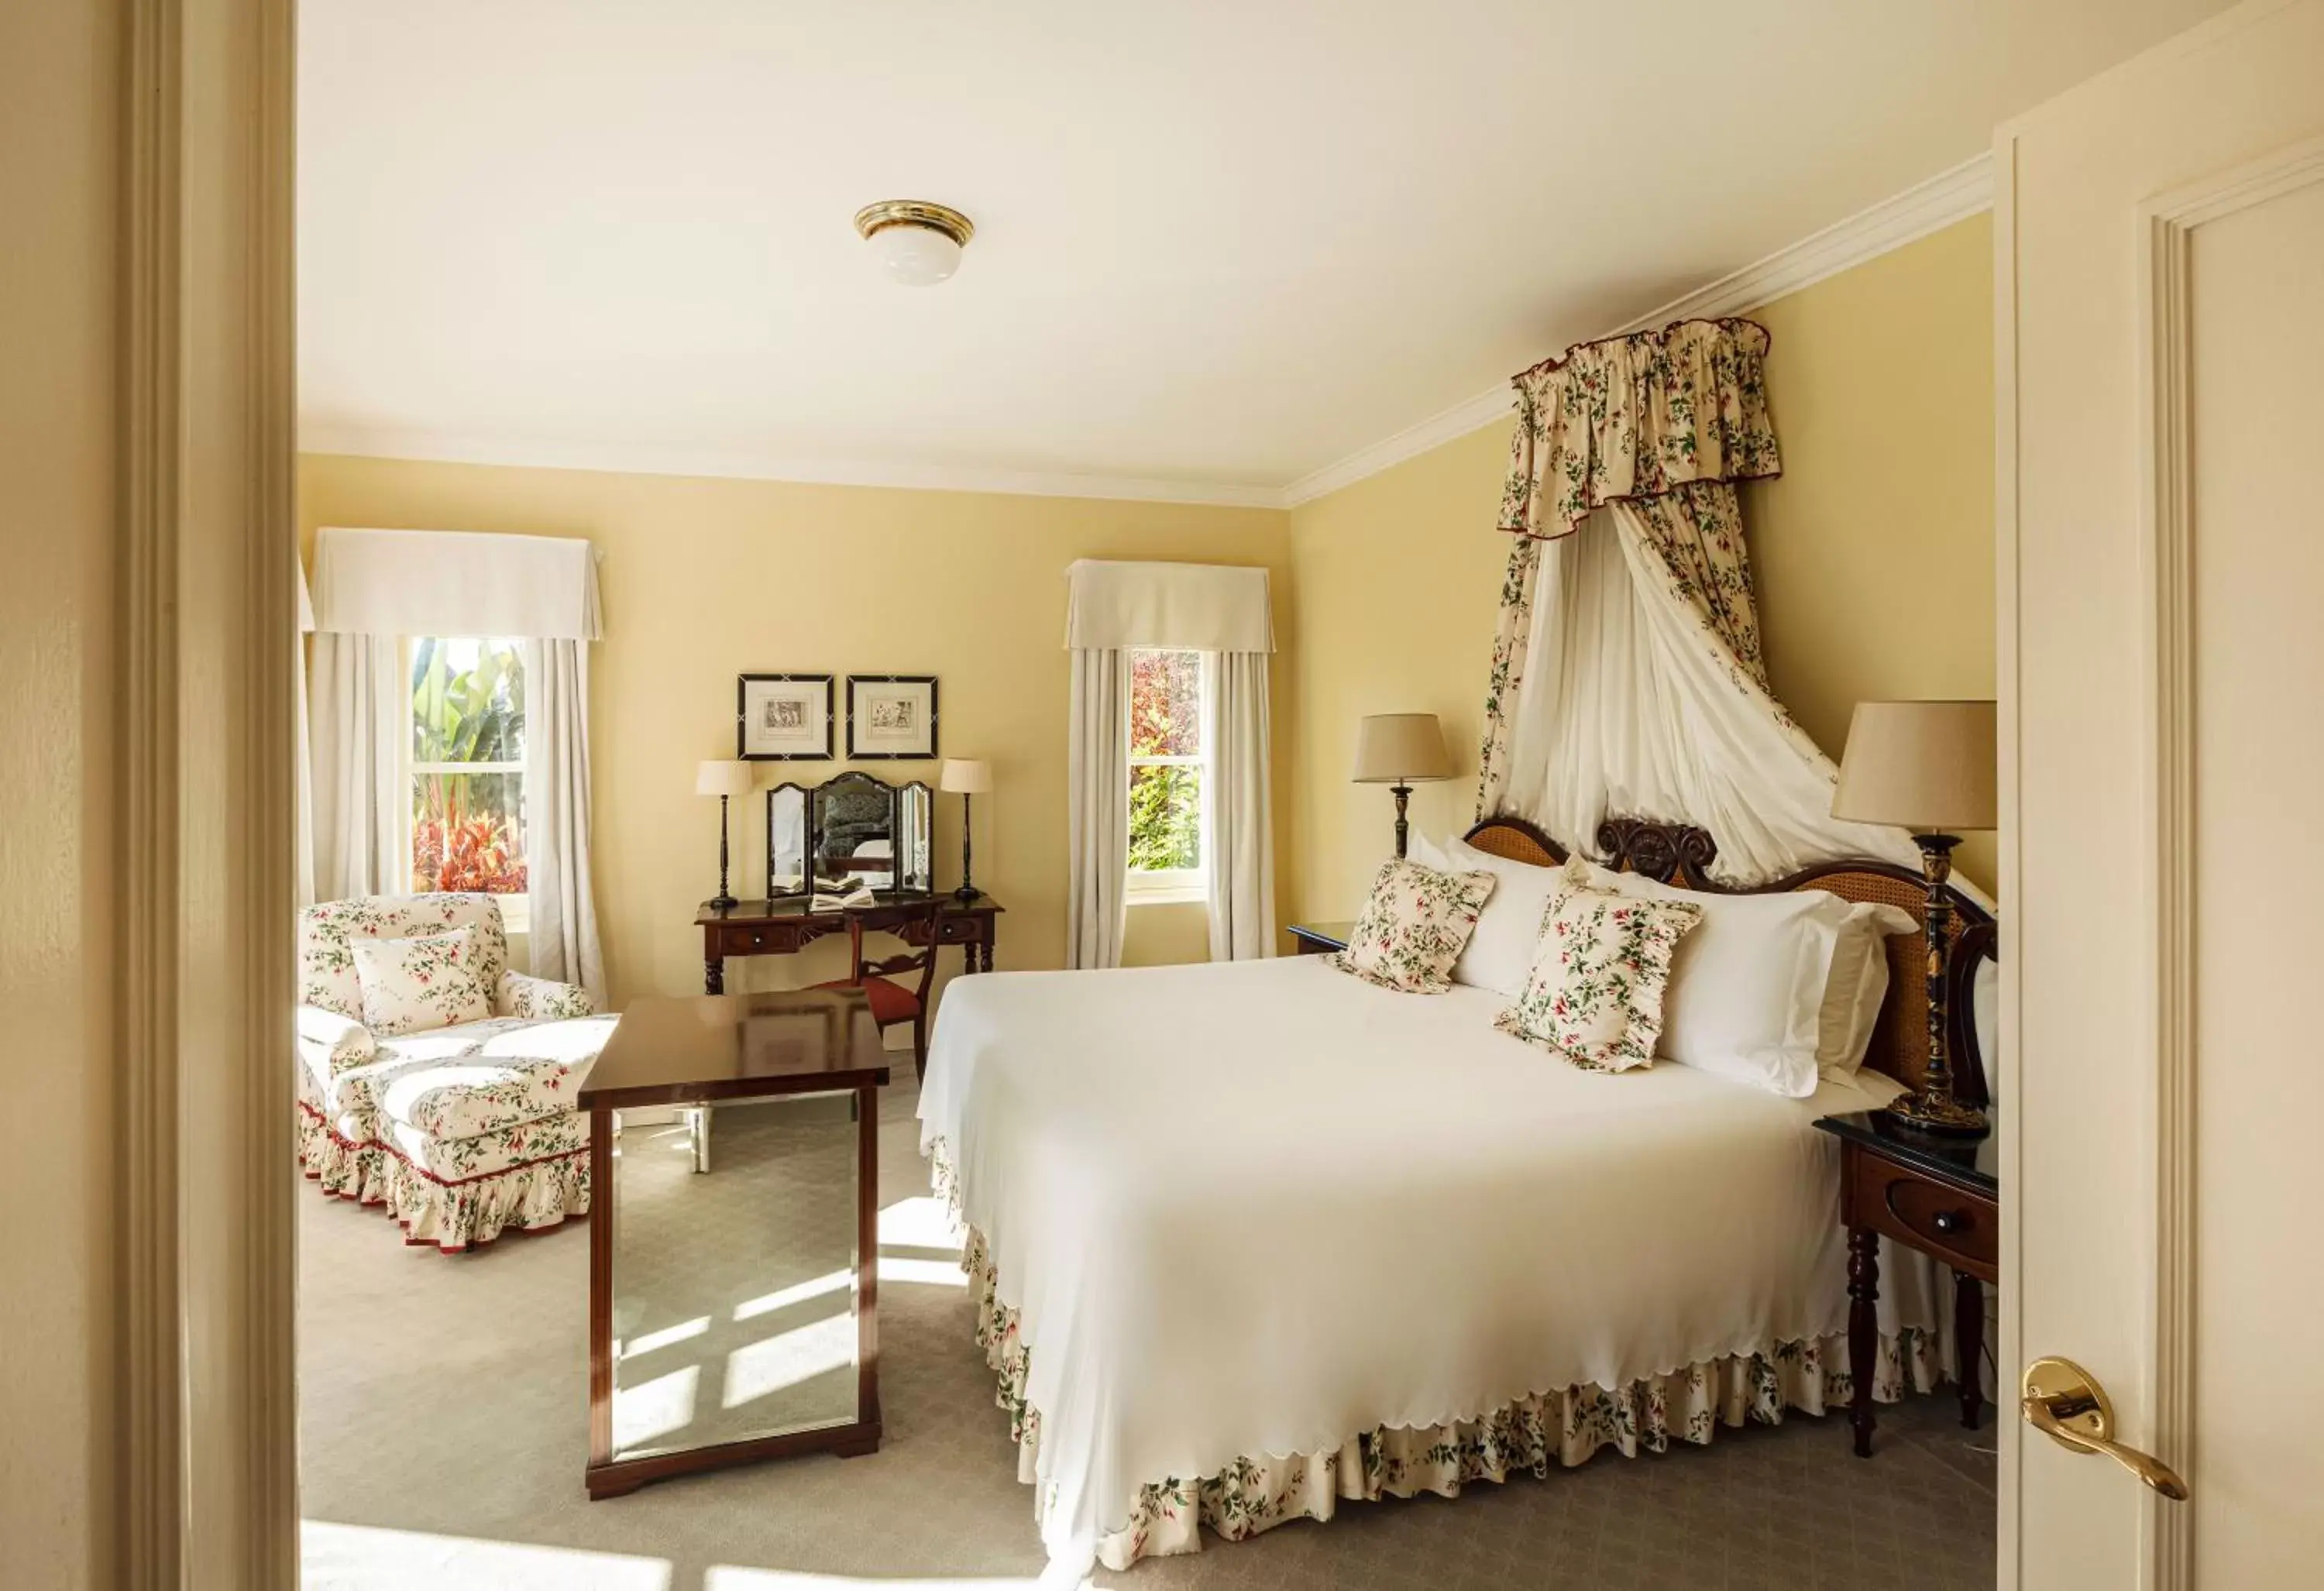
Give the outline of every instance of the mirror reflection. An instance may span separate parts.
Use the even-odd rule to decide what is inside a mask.
[[[843,1091],[615,1113],[615,1196],[613,1201],[613,1457],[637,1458],[853,1421],[858,1412],[858,1330],[853,1280],[858,1203],[854,1095]],[[768,1031],[756,1038],[779,1046],[790,1035]]]
[[[806,794],[803,786],[787,783],[767,793],[767,894],[770,898],[798,892],[804,888],[806,842]]]
[[[933,793],[926,783],[916,781],[902,786],[898,792],[897,846],[899,871],[897,881],[899,887],[924,892],[933,888],[932,858]]]

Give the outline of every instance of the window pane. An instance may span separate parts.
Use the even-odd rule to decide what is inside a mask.
[[[413,642],[411,686],[412,724],[411,759],[415,762],[521,762],[523,756],[525,698],[521,655],[513,640],[474,638],[420,638]]]
[[[1133,650],[1131,656],[1130,749],[1131,757],[1201,755],[1200,654],[1194,652]]]
[[[1201,768],[1189,765],[1134,767],[1130,771],[1129,867],[1133,871],[1194,869],[1201,867]]]
[[[415,890],[481,891],[503,894],[524,894],[529,883],[521,829],[522,775],[506,773],[458,775],[427,773],[413,777],[412,884]]]

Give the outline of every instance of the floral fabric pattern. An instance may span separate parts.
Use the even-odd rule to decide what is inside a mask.
[[[495,1014],[542,1021],[584,1017],[595,1014],[595,1001],[581,987],[507,970],[499,979],[494,1005]]]
[[[1582,1070],[1617,1071],[1650,1065],[1662,1026],[1664,997],[1672,958],[1681,939],[1701,920],[1702,908],[1685,902],[1636,899],[1587,887],[1579,869],[1570,862],[1546,906],[1530,974],[1514,1003],[1494,1019],[1497,1029],[1550,1050]]]
[[[304,909],[300,915],[298,961],[300,1003],[360,1019],[363,998],[351,946],[359,940],[405,938],[440,933],[471,924],[477,928],[483,961],[479,970],[486,990],[496,990],[508,961],[505,933],[497,900],[484,893],[428,893],[406,896],[374,896],[318,904]]]
[[[476,1060],[409,1071],[389,1080],[379,1094],[379,1110],[392,1122],[408,1125],[432,1137],[460,1140],[573,1111],[575,1097],[586,1074],[587,1062],[577,1068],[552,1059]]]
[[[1381,987],[1403,992],[1444,993],[1452,987],[1451,972],[1496,884],[1490,872],[1445,873],[1398,858],[1383,865],[1344,950],[1329,958],[1332,966]]]
[[[1766,397],[1763,366],[1770,338],[1764,328],[1746,319],[1691,320],[1576,346],[1515,377],[1519,413],[1500,518],[1502,529],[1551,538],[1571,533],[1591,510],[1613,501],[1662,496],[1690,482],[1729,482],[1778,474],[1780,463]]]
[[[1612,505],[1625,532],[1652,548],[1677,593],[1702,617],[1709,641],[1740,689],[1763,700],[1788,726],[1791,721],[1768,693],[1751,573],[1734,482],[1780,474],[1780,461],[1766,398],[1764,366],[1769,338],[1764,328],[1748,320],[1689,321],[1572,348],[1516,377],[1518,413],[1499,526],[1517,536],[1502,592],[1481,738],[1477,817],[1498,814],[1510,781],[1510,726],[1526,667],[1539,560],[1536,540],[1572,535],[1592,510]]]
[[[1609,1445],[1625,1457],[1667,1451],[1674,1440],[1708,1446],[1721,1425],[1780,1424],[1793,1409],[1816,1416],[1848,1405],[1855,1387],[1843,1334],[1767,1345],[1757,1352],[1702,1361],[1613,1390],[1582,1384],[1522,1398],[1472,1419],[1411,1428],[1373,1427],[1327,1450],[1284,1457],[1244,1454],[1210,1476],[1161,1478],[1141,1485],[1121,1523],[1098,1538],[1097,1558],[1109,1569],[1122,1571],[1141,1558],[1201,1550],[1201,1526],[1232,1542],[1295,1519],[1330,1520],[1341,1500],[1368,1501],[1431,1493],[1452,1498],[1468,1484],[1579,1466]],[[1019,1480],[1037,1486],[1041,1415],[1026,1399],[1031,1353],[1021,1338],[1018,1312],[999,1301],[997,1274],[984,1235],[971,1227],[962,1262],[976,1301],[974,1333],[998,1378],[996,1403],[1010,1413]],[[1949,1374],[1932,1333],[1909,1328],[1879,1336],[1871,1391],[1878,1402],[1933,1390]],[[938,1195],[952,1203],[952,1168],[939,1143],[934,1165]],[[1037,1489],[1037,1515],[1046,1512],[1047,1498]]]
[[[428,1145],[422,1136],[365,1145],[350,1142],[302,1100],[299,1114],[300,1164],[327,1193],[367,1206],[383,1207],[403,1227],[407,1245],[432,1245],[449,1254],[488,1243],[510,1229],[544,1230],[588,1213],[591,1192],[585,1118],[572,1115],[442,1145]]]
[[[351,946],[362,994],[364,1024],[376,1036],[388,1036],[485,1019],[491,1015],[490,986],[481,975],[481,951],[473,924],[445,933],[409,938],[360,940]]]

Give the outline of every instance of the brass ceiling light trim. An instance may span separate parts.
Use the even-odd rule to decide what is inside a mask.
[[[882,229],[900,225],[918,226],[945,235],[956,245],[964,247],[973,235],[975,227],[968,216],[949,207],[928,201],[895,198],[866,206],[856,213],[853,223],[860,235],[868,241]]]

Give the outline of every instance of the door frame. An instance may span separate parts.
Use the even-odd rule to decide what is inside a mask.
[[[118,1022],[113,1509],[91,1531],[112,1541],[119,1584],[294,1591],[299,1582],[291,1139],[295,600],[295,0],[124,0],[119,126],[116,606],[123,648],[115,724],[121,786],[112,841],[122,889],[113,949]]]

